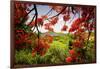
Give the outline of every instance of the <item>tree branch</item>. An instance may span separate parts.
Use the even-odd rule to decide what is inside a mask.
[[[22,24],[23,22],[28,15],[29,14],[36,8],[32,8],[24,17],[21,22]]]
[[[45,15],[48,15],[53,9],[52,7]]]
[[[34,15],[31,21],[28,25],[30,25],[33,21],[36,15]]]
[[[62,12],[60,12],[54,16],[53,16],[47,19],[50,19],[58,16],[67,8],[65,7],[60,11]]]
[[[40,35],[39,34],[40,32],[38,28],[37,23],[38,13],[36,5],[34,3],[35,13],[36,17],[35,22],[35,26],[38,32],[38,39]]]

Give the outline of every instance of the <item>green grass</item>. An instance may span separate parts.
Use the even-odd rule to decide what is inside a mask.
[[[52,45],[51,43],[50,46],[50,47],[48,51],[45,55],[44,57],[45,61],[45,63],[51,64],[55,64],[64,63],[65,61],[65,59],[68,54],[68,46],[67,46],[64,44],[58,41],[53,41]]]

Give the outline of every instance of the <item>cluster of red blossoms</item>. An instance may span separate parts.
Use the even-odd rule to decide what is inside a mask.
[[[68,21],[70,19],[70,15],[64,15],[63,18],[64,21]]]
[[[84,23],[85,18],[79,18],[75,20],[71,26],[71,29],[70,27],[69,32],[73,32],[78,29],[79,29],[82,23],[83,21]]]
[[[62,31],[67,31],[68,27],[67,25],[64,25],[61,30]]]
[[[44,24],[44,27],[45,29],[50,31],[54,31],[53,28],[53,27],[58,21],[58,17],[54,17],[50,19],[49,22],[49,23]]]
[[[69,20],[70,18],[69,11],[69,7],[66,8],[62,6],[50,6],[52,9],[56,11],[56,12],[62,14],[63,19],[65,22]],[[45,29],[50,30],[48,31],[53,31],[53,27],[51,26],[53,26],[58,22],[59,18],[60,17],[57,16],[50,18],[49,23],[44,24]],[[66,25],[64,25],[61,29],[61,31],[67,31],[68,26]],[[64,10],[64,8],[65,8],[65,9]],[[63,10],[63,11],[62,12],[62,10]],[[61,12],[62,13],[60,13],[60,12]],[[58,15],[59,15],[60,14],[58,14]]]
[[[44,23],[44,27],[46,30],[53,31],[54,31],[52,27],[52,24],[50,23],[46,23],[45,25]]]
[[[43,25],[43,18],[37,18],[37,22],[35,24],[35,20],[34,22],[33,20],[31,24],[30,22],[28,26],[32,27],[36,25],[39,25],[37,26],[42,25]]]
[[[68,63],[70,63],[77,60],[77,58],[75,50],[71,49],[73,50],[69,50],[70,57],[69,55],[66,59],[67,64]]]
[[[15,15],[14,13],[14,18],[15,24],[19,24],[21,21],[25,16],[27,14],[26,9],[27,11],[26,6],[27,8],[26,4],[23,4],[19,2],[15,2],[14,7],[15,8],[14,11]],[[28,17],[25,18],[26,20],[27,18]]]
[[[50,44],[53,40],[53,37],[49,36],[44,37],[46,38],[42,38],[36,39],[35,44],[35,46],[32,52],[32,55],[34,58],[35,54],[39,54],[41,56],[45,55],[45,54],[50,47],[49,42]]]
[[[19,49],[23,48],[28,47],[23,45],[26,44],[26,43],[29,44],[33,43],[32,42],[32,41],[28,39],[29,35],[28,33],[27,33],[23,30],[16,30],[15,34],[16,32],[16,42],[15,40],[16,45],[16,49],[17,49],[21,48]]]

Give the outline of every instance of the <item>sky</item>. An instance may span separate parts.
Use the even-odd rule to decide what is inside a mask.
[[[57,23],[53,26],[54,32],[57,32],[68,33],[68,31],[73,21],[78,18],[79,15],[77,13],[75,16],[72,14],[69,15],[71,16],[70,20],[66,21],[66,25],[68,26],[67,32],[65,31],[66,32],[62,31],[61,30],[61,29],[63,26],[65,22],[64,22],[61,14],[59,17],[59,19]],[[47,5],[37,5],[37,9],[39,17],[42,15],[45,15],[51,8]],[[33,14],[34,16],[34,11],[33,11],[29,14],[29,18],[26,23],[29,23],[31,21]],[[43,33],[47,32],[49,31],[43,28],[45,27],[39,27],[39,31]],[[50,17],[51,17],[57,14],[57,12],[56,11],[52,11],[52,13],[50,13]],[[48,23],[48,21],[44,21],[44,25],[46,23]],[[32,6],[30,7],[28,8],[31,9],[34,7]],[[36,30],[37,29],[33,30],[36,31]],[[74,16],[74,20],[73,18]]]

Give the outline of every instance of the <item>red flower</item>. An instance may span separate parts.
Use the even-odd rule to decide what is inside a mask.
[[[73,59],[71,58],[73,57],[67,57],[66,60],[67,63],[71,63]]]
[[[69,50],[70,55],[75,55],[75,51],[73,50]]]
[[[56,18],[52,18],[50,22],[51,22],[52,25],[55,25],[58,21],[58,17],[54,17]]]
[[[37,18],[37,23],[43,23],[43,19],[41,18]]]
[[[75,20],[72,24],[70,30],[69,28],[69,32],[73,32],[78,29],[79,29],[79,26],[80,28],[82,21],[83,23],[85,19],[83,18],[79,18]]]
[[[66,31],[68,27],[69,26],[64,25],[61,30],[62,31]]]
[[[83,46],[83,45],[82,41],[76,40],[73,42],[73,46],[75,47],[82,48]]]
[[[64,21],[68,21],[70,18],[70,16],[68,15],[64,15],[63,18]]]
[[[53,32],[54,31],[53,28],[52,28],[50,23],[48,23],[44,25],[45,29]]]
[[[49,45],[49,44],[42,39],[36,39],[36,43],[35,41],[36,45],[37,46],[33,49],[42,56],[44,55],[50,46]]]
[[[76,30],[74,28],[70,28],[69,31],[70,32],[72,32]]]

